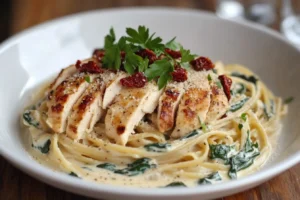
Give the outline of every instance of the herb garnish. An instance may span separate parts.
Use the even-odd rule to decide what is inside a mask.
[[[242,113],[241,115],[241,119],[244,121],[248,120],[247,119],[247,114],[246,113]]]
[[[208,81],[212,81],[212,79],[209,73],[207,77],[208,79]]]
[[[88,84],[89,83],[91,82],[90,77],[91,76],[85,76],[85,80]]]
[[[158,81],[157,82],[159,89],[163,88],[172,78],[171,74],[174,70],[174,66],[178,64],[184,67],[189,67],[189,62],[194,59],[195,55],[192,55],[189,50],[183,48],[180,44],[175,41],[175,37],[171,40],[165,44],[162,43],[162,39],[160,37],[156,37],[154,32],[150,36],[149,29],[144,26],[139,26],[137,30],[131,28],[127,28],[126,31],[127,35],[122,37],[117,41],[113,28],[110,29],[109,34],[105,36],[104,44],[104,48],[105,54],[102,60],[104,68],[115,70],[119,70],[122,65],[127,73],[131,74],[131,75],[137,72],[143,72],[149,81],[153,79]],[[165,48],[176,50],[180,49],[181,57],[181,61],[176,61],[170,56],[166,54],[165,58],[156,61],[149,65],[149,61],[148,58],[144,58],[136,54],[139,50],[144,49],[148,49],[156,53],[157,56],[164,53]],[[125,58],[120,55],[125,52]]]

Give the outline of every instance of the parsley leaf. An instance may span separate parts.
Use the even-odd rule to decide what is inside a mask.
[[[154,37],[155,33],[153,33],[149,38],[149,29],[144,26],[139,26],[137,30],[136,30],[132,28],[127,28],[126,31],[128,37],[126,37],[127,41],[128,41],[134,44],[137,44],[143,48],[146,48],[154,50],[157,49],[163,49],[164,47],[164,45],[162,43],[162,39],[159,37]]]
[[[238,127],[240,130],[243,128],[243,124],[239,124]]]
[[[175,39],[177,38],[175,37],[169,41],[165,44],[165,47],[170,49],[173,50],[177,50],[181,48],[181,44],[176,42]]]
[[[104,47],[106,49],[110,47],[114,44],[115,40],[115,36],[114,29],[112,28],[110,28],[109,35],[107,35],[105,36]]]
[[[113,45],[108,48],[107,48],[105,52],[105,56],[103,58],[103,65],[108,68],[118,70],[120,68],[121,62],[120,50],[118,46],[117,45]]]
[[[188,62],[189,62],[193,60],[195,56],[190,53],[190,50],[183,49],[183,47],[180,47],[181,57],[181,63]]]
[[[152,64],[145,70],[145,75],[149,81],[155,78],[159,77],[157,82],[159,87],[159,89],[163,88],[172,77],[170,73],[174,70],[173,65],[166,59],[161,59],[163,60],[158,60],[156,61]]]
[[[212,79],[209,73],[207,77],[208,79],[208,81],[212,81]]]

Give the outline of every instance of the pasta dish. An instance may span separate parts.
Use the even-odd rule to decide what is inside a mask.
[[[177,42],[175,38],[164,44],[161,38],[149,33],[149,29],[140,25],[138,29],[126,28],[126,35],[117,40],[113,28],[104,39],[104,48],[94,50],[91,58],[80,60],[61,71],[52,83],[46,86],[34,101],[22,114],[22,122],[29,131],[28,136],[30,144],[29,152],[38,162],[75,177],[101,183],[139,187],[189,187],[205,184],[212,184],[241,177],[257,171],[270,157],[283,115],[287,114],[287,107],[281,98],[275,96],[258,77],[246,67],[239,65],[225,65],[220,62],[213,63],[209,58],[193,54]]]

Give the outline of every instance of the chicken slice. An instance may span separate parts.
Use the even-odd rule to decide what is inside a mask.
[[[189,79],[186,81],[184,86],[185,92],[180,102],[179,107],[177,112],[176,125],[171,135],[174,138],[178,138],[187,134],[193,130],[200,128],[201,124],[200,121],[205,122],[207,112],[208,112],[210,104],[210,87],[207,76],[209,74],[205,71],[199,72],[193,71],[188,74]]]
[[[66,126],[67,118],[70,113],[72,107],[77,100],[82,94],[89,85],[87,81],[85,81],[86,74],[80,73],[69,77],[58,85],[56,89],[51,91],[48,96],[47,104],[48,110],[48,117],[46,122],[51,129],[56,133],[61,133],[65,131]],[[92,82],[94,76],[90,76]]]
[[[68,117],[68,121],[66,130],[66,134],[71,138],[77,140],[82,139],[85,132],[91,132],[95,124],[100,118],[104,114],[102,107],[101,108],[103,94],[105,87],[105,85],[100,77],[94,79],[94,81],[90,83],[88,87],[76,102],[72,108],[71,114]]]
[[[220,82],[216,74],[210,73],[212,80],[210,86],[211,84],[211,100],[209,110],[206,117],[206,121],[211,123],[212,122],[218,119],[219,119],[226,113],[229,108],[229,104],[227,96],[226,96],[222,87],[221,84],[218,84],[217,86],[216,82]]]
[[[122,88],[122,86],[120,83],[120,79],[121,79],[127,76],[125,72],[120,71],[116,73],[108,70],[101,74],[101,78],[102,78],[106,88],[103,96],[102,107],[103,109],[107,109],[107,108],[111,103],[115,97],[115,96],[119,94]]]
[[[183,83],[175,82],[170,82],[172,83],[168,83],[166,87],[164,92],[159,99],[158,114],[157,113],[156,123],[157,127],[160,132],[165,132],[173,128],[174,124],[175,116],[178,106],[183,94],[184,94]]]
[[[77,72],[78,72],[76,67],[74,63],[73,65],[70,65],[70,66],[63,69],[62,69],[58,75],[50,85],[46,92],[47,95],[51,90],[53,90],[67,78],[71,76]],[[91,58],[90,59],[86,59],[81,61],[82,63],[86,63],[90,61],[95,60]]]
[[[161,95],[162,90],[159,90],[157,85],[153,82],[149,82],[142,88],[123,88],[120,93],[115,99],[113,103],[109,108],[106,117],[105,116],[106,133],[108,137],[113,139],[119,144],[124,145],[127,143],[129,135],[134,132],[134,127],[136,126],[146,113],[152,113],[156,107],[158,103],[159,96]]]

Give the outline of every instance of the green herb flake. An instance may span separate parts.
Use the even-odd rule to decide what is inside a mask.
[[[85,80],[88,84],[89,83],[91,82],[90,77],[91,76],[85,76]]]
[[[286,104],[290,104],[289,103],[293,102],[294,98],[295,97],[290,97],[284,100],[285,105]]]
[[[239,124],[238,127],[240,130],[243,128],[243,124]]]
[[[199,185],[204,185],[211,184],[218,181],[221,181],[222,179],[218,172],[214,172],[216,173],[213,173],[208,176],[204,178],[199,179],[198,184]]]
[[[169,184],[164,187],[186,187],[186,185],[182,182],[173,182]]]
[[[209,73],[207,77],[208,81],[212,81],[211,75]]]
[[[244,121],[248,120],[247,119],[247,115],[248,114],[245,113],[241,114],[241,119]]]
[[[222,85],[220,81],[217,81],[215,82],[218,88],[221,89],[222,87]]]

